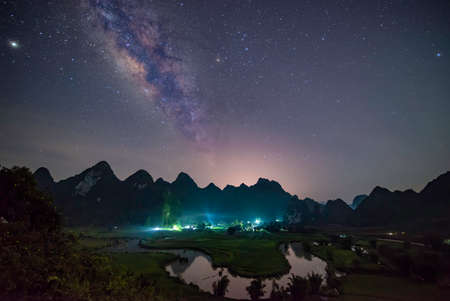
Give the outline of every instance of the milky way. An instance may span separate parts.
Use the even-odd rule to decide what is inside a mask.
[[[191,76],[187,74],[182,59],[172,54],[174,52],[167,40],[161,33],[161,26],[156,19],[153,9],[139,1],[117,0],[89,0],[89,8],[95,13],[90,15],[91,23],[102,27],[105,38],[108,39],[114,58],[142,88],[142,92],[162,110],[166,115],[185,136],[202,148],[209,148],[212,138],[208,133],[205,108],[196,95],[196,88]]]
[[[102,160],[108,161],[121,180],[140,168],[147,170],[153,177],[173,181],[181,171],[187,172],[202,188],[212,182],[222,188],[227,185],[254,184],[261,177],[276,180],[290,193],[323,201],[339,198],[351,202],[355,194],[370,193],[376,184],[393,190],[413,188],[418,191],[430,180],[450,169],[450,0],[420,1],[364,0],[315,1],[233,0],[113,0],[33,1],[1,0],[0,6],[0,82],[0,162],[2,166],[22,165],[35,169],[42,166],[49,168],[56,180],[65,179]]]

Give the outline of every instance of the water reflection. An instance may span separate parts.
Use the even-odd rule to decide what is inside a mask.
[[[165,250],[163,251],[177,255],[183,259],[171,263],[165,268],[171,276],[182,278],[187,284],[192,283],[198,286],[202,290],[214,294],[213,286],[217,286],[222,277],[226,276],[229,281],[227,287],[225,297],[236,299],[250,299],[247,287],[250,287],[255,278],[249,278],[231,275],[227,268],[213,268],[211,258],[202,252],[191,250]],[[264,289],[264,298],[269,298],[274,283],[280,287],[286,287],[289,282],[289,278],[291,274],[306,277],[308,273],[313,272],[317,273],[325,277],[326,273],[326,262],[310,254],[305,254],[300,243],[294,243],[283,245],[279,248],[288,261],[291,267],[289,272],[278,279],[274,278],[263,279],[261,283]]]

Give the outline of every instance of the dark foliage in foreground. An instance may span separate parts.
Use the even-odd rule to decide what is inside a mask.
[[[390,261],[398,270],[403,276],[415,276],[429,282],[433,282],[437,280],[441,277],[447,275],[450,270],[450,259],[448,251],[444,252],[436,252],[435,250],[423,249],[416,252],[412,252],[409,247],[398,248],[388,245],[381,245],[378,249],[379,253]]]
[[[288,285],[288,291],[290,292],[290,296],[295,300],[304,300],[305,297],[308,291],[308,280],[300,276],[297,276],[292,274],[290,278],[290,282]]]
[[[11,169],[4,168],[0,169],[0,265],[2,269],[0,276],[0,300],[141,300],[157,300],[153,287],[146,285],[142,278],[113,267],[108,257],[79,251],[75,248],[76,237],[61,232],[59,219],[51,198],[47,195],[36,190],[34,179],[28,169],[15,167]]]
[[[320,290],[321,284],[322,286],[323,279],[322,275],[319,274],[314,272],[312,272],[307,276],[308,282],[309,280],[310,292],[312,294],[318,294]]]
[[[225,296],[225,295],[228,290],[228,286],[230,281],[226,275],[222,277],[217,281],[213,283],[213,292],[215,296]]]
[[[261,279],[256,279],[252,281],[251,282],[250,284],[246,289],[252,301],[253,300],[258,300],[262,297],[264,296],[264,292],[265,284],[264,285]]]

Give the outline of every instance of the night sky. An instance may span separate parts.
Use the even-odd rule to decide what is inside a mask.
[[[102,160],[108,161],[119,178],[123,179],[138,169],[145,169],[155,178],[174,180],[180,171],[187,172],[201,187],[213,182],[222,187],[227,184],[254,184],[260,176],[276,180],[290,193],[323,201],[340,197],[349,202],[356,194],[369,193],[376,184],[392,189],[421,188],[429,181],[450,168],[450,1],[314,1],[260,0],[249,1],[203,0],[189,1],[111,0],[55,1],[0,1],[0,164],[5,166],[24,165],[34,169],[45,165],[57,180],[73,175]]]

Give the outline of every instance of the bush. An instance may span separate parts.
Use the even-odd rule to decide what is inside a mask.
[[[310,253],[312,249],[312,247],[310,243],[311,242],[306,241],[304,242],[302,242],[302,246],[304,251],[308,253]]]
[[[267,231],[272,232],[280,232],[281,228],[281,223],[279,222],[274,221],[272,222],[268,225],[265,227]]]
[[[379,259],[379,257],[376,251],[371,250],[369,253],[369,257],[371,262],[376,263],[378,263]]]
[[[300,301],[304,299],[307,293],[308,283],[308,282],[305,278],[298,276],[296,276],[292,274],[290,278],[289,277],[290,282],[288,284],[288,290],[293,300],[298,300]]]
[[[425,245],[426,245],[430,246],[433,250],[438,251],[442,248],[443,244],[443,239],[437,234],[432,233],[430,234],[425,235],[424,240]]]
[[[383,244],[379,246],[378,250],[380,254],[392,260],[398,251],[394,248],[391,246],[384,244]]]
[[[11,169],[4,168],[0,170],[0,216],[4,217],[8,223],[0,223],[0,265],[2,269],[0,276],[0,300],[148,300],[153,300],[157,298],[153,287],[143,279],[113,266],[110,259],[106,256],[89,253],[78,248],[76,237],[62,232],[57,214],[50,196],[37,191],[33,177],[28,169],[15,167]]]
[[[407,276],[410,274],[413,263],[411,256],[407,253],[401,253],[395,256],[394,257],[394,262],[396,266],[397,266],[399,270],[403,275]]]
[[[377,240],[375,239],[371,240],[369,242],[371,248],[376,249],[377,245]]]
[[[227,233],[230,235],[232,235],[239,231],[243,230],[242,229],[241,225],[233,225],[235,226],[231,226],[227,229]]]
[[[226,275],[222,277],[217,281],[213,283],[213,294],[216,296],[225,296],[225,295],[228,290],[228,286],[230,281]]]
[[[227,230],[227,234],[232,235],[234,235],[236,231],[236,227],[232,226],[230,226]]]
[[[414,258],[413,272],[421,277],[426,281],[433,282],[437,280],[438,272],[439,274],[439,269],[443,264],[437,254],[428,252],[421,252],[418,256]]]
[[[406,240],[403,242],[403,245],[404,249],[410,249],[411,247],[411,242]]]
[[[342,240],[342,245],[343,249],[350,250],[351,250],[351,249],[353,242],[351,237],[348,237]]]
[[[264,291],[265,285],[263,284],[261,279],[256,279],[252,281],[251,281],[250,285],[246,288],[247,292],[248,292],[251,299],[252,300],[258,300],[261,298],[260,297],[264,296]]]
[[[342,284],[340,279],[336,276],[336,272],[334,267],[331,265],[327,265],[326,268],[326,279],[328,288],[332,289],[336,289],[339,291],[341,287]]]
[[[339,236],[334,234],[330,234],[332,235],[329,235],[329,238],[332,243],[335,243],[339,241]]]
[[[322,286],[323,279],[322,275],[312,272],[309,275],[308,273],[307,280],[308,278],[311,294],[318,294],[320,290],[321,284]]]
[[[326,258],[328,262],[333,262],[334,260],[333,252],[331,248],[327,248],[326,251]]]
[[[50,196],[37,190],[35,181],[30,171],[26,168],[13,167],[12,169],[2,168],[0,171],[0,216],[4,218],[8,223],[13,223],[21,224],[26,231],[33,231],[52,232],[60,229],[60,218],[54,207],[53,201]]]
[[[272,289],[271,293],[270,298],[271,301],[281,301],[286,299],[287,298],[287,294],[283,287],[280,288],[278,284],[273,279],[272,284]]]
[[[352,260],[352,266],[355,268],[359,268],[361,264],[361,260],[358,258],[356,258]]]

